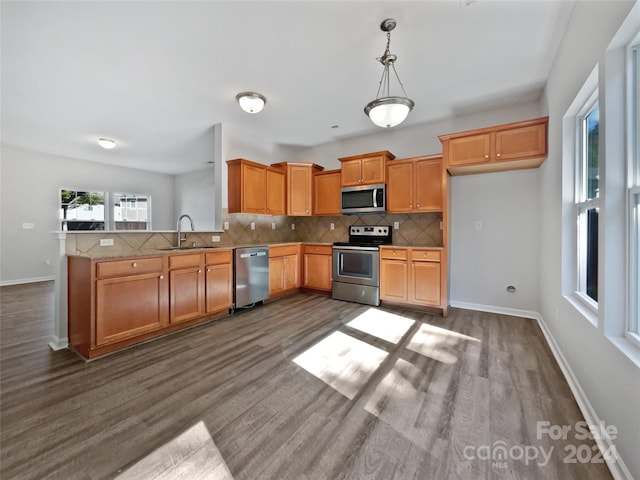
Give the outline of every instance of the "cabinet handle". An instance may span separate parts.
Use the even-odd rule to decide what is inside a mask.
[[[211,271],[211,269],[209,268],[207,268],[207,272],[210,273]]]
[[[488,153],[487,155],[486,153],[484,156],[485,159],[488,159],[489,157]]]
[[[414,267],[415,267],[415,263],[412,263],[411,266]]]
[[[413,208],[413,205],[411,204],[409,204],[409,208]]]
[[[498,153],[496,155],[497,158],[501,157],[501,155],[502,154]]]
[[[135,262],[133,262],[132,265],[133,268],[136,268],[137,267],[137,263]]]
[[[420,208],[420,204],[418,204],[417,203],[416,208]]]
[[[309,212],[308,208],[306,211],[305,209],[305,213],[309,213]]]
[[[164,279],[164,275],[160,275],[159,279],[162,280]]]
[[[203,272],[202,271],[200,268],[198,271],[199,274]]]

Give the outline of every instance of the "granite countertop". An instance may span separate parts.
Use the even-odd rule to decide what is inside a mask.
[[[220,245],[200,247],[188,247],[180,249],[174,248],[150,249],[140,252],[124,252],[112,253],[108,251],[108,247],[104,247],[104,251],[97,252],[90,255],[79,255],[67,254],[68,257],[75,257],[95,259],[120,259],[141,258],[162,255],[171,255],[193,253],[223,251],[228,251],[237,248],[242,248],[258,246],[303,245],[301,244],[316,245],[332,245],[332,243],[322,242],[263,242],[261,243],[251,243],[228,245]]]

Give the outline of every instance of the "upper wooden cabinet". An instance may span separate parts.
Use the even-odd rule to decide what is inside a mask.
[[[286,214],[293,216],[312,216],[313,191],[313,177],[314,173],[322,171],[324,168],[313,163],[283,163],[272,164],[272,168],[281,168],[285,170],[286,194]]]
[[[341,209],[340,201],[341,195],[341,171],[339,169],[320,172],[314,175],[313,202],[313,215],[341,215]]]
[[[252,213],[263,214],[267,213],[267,166],[258,163],[243,159],[227,160],[228,170],[228,213]]]
[[[387,212],[392,213],[431,212],[443,210],[443,193],[442,156],[438,155],[427,156],[393,161],[387,163]]]
[[[386,162],[395,158],[393,154],[387,151],[382,151],[365,154],[341,158],[337,159],[341,162],[341,186],[351,186],[371,184],[385,183],[386,166]]]
[[[286,175],[284,169],[275,167],[268,167],[266,170],[266,213],[273,215],[286,215],[286,199],[285,195]]]
[[[443,159],[447,169],[452,175],[456,175],[502,171],[539,167],[547,155],[547,138],[548,116],[535,119],[446,135],[439,136],[443,146]]]

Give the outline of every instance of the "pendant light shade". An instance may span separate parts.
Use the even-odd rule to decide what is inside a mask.
[[[237,95],[236,99],[243,110],[248,113],[259,113],[263,108],[266,103],[266,99],[263,95],[253,92],[242,92]]]
[[[376,99],[368,103],[364,109],[365,113],[371,120],[375,124],[384,128],[391,128],[403,122],[414,107],[414,102],[406,96],[406,93],[395,68],[396,55],[390,53],[390,32],[395,28],[396,24],[395,19],[385,19],[380,26],[381,30],[387,32],[387,42],[385,51],[381,57],[377,59],[384,67],[377,94]],[[404,96],[392,96],[390,92],[390,69],[392,69]]]

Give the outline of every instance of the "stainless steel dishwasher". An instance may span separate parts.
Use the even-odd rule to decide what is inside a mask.
[[[240,308],[263,300],[267,298],[269,294],[269,258],[267,246],[239,248],[234,249],[234,308]]]

